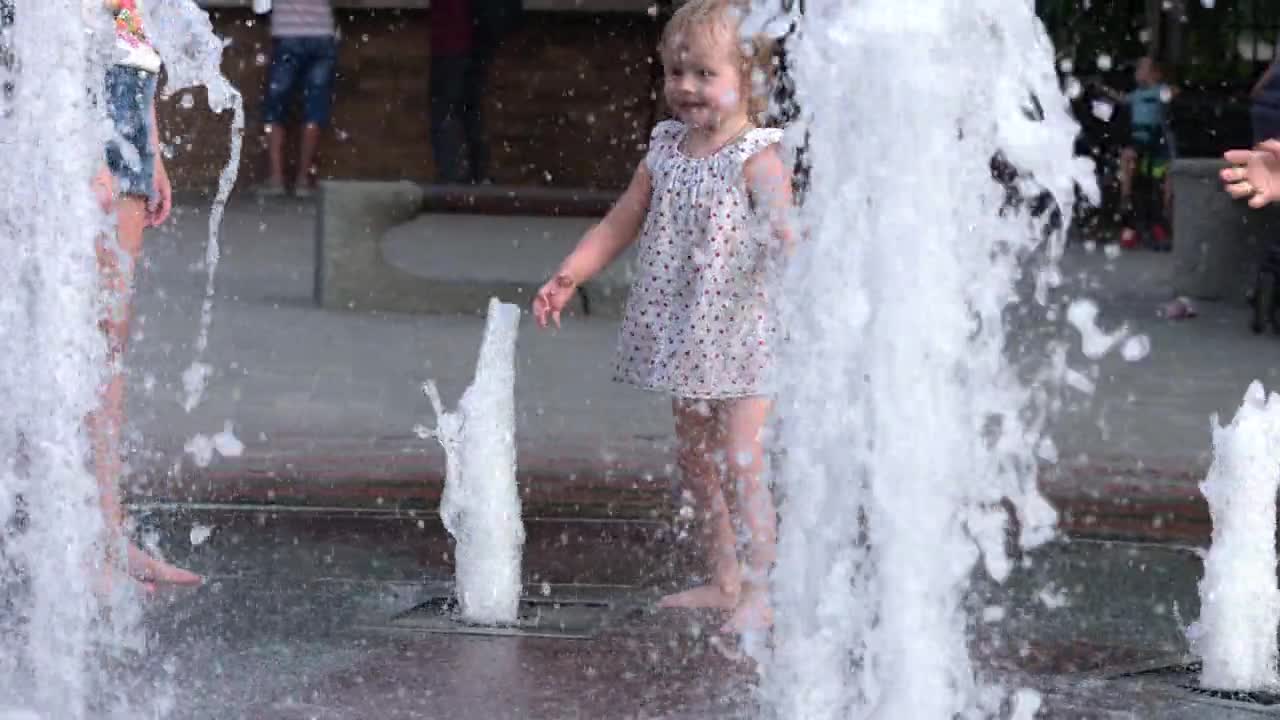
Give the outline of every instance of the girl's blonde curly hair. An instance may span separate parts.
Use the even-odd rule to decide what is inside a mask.
[[[687,0],[676,10],[664,29],[659,46],[659,53],[665,62],[679,47],[683,38],[699,33],[726,33],[734,40],[732,44],[738,55],[744,85],[742,91],[747,100],[748,117],[756,124],[762,126],[766,124],[777,67],[777,43],[765,36],[741,37],[740,22],[750,10],[749,0]]]

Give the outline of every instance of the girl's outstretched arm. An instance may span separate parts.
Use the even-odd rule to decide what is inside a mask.
[[[602,221],[586,232],[573,252],[563,261],[555,274],[538,292],[533,303],[533,314],[540,326],[545,327],[549,319],[559,326],[560,313],[573,296],[577,287],[600,271],[616,258],[637,236],[649,207],[651,191],[651,174],[643,161],[636,170],[628,187]]]
[[[744,172],[751,197],[756,206],[765,216],[775,241],[789,254],[793,249],[795,240],[790,220],[793,203],[792,174],[783,158],[779,145],[774,144],[750,157],[744,165]]]

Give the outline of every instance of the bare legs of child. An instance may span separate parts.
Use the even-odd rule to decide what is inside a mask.
[[[1119,176],[1121,207],[1123,225],[1120,242],[1121,246],[1129,249],[1137,247],[1139,240],[1133,216],[1133,188],[1138,158],[1137,151],[1132,147],[1124,147],[1119,158]]]
[[[1127,203],[1131,201],[1133,188],[1133,180],[1136,170],[1138,157],[1137,152],[1133,147],[1124,147],[1119,158],[1119,180],[1122,203]]]
[[[709,584],[664,597],[659,604],[662,608],[705,608],[732,610],[737,604],[742,584],[742,573],[737,556],[735,534],[724,486],[723,427],[713,402],[676,399],[673,404],[677,442],[677,462],[685,488],[692,496],[697,515],[695,525],[699,533],[702,547],[707,553],[708,567],[711,576]]]
[[[768,398],[755,397],[721,401],[676,400],[673,405],[678,443],[678,465],[698,512],[698,525],[712,575],[709,584],[664,597],[659,606],[669,608],[711,608],[731,612],[724,631],[739,631],[768,628],[773,622],[767,592],[768,575],[776,556],[776,512],[770,491],[763,477],[764,459],[762,433],[772,405]],[[747,538],[746,566],[739,562],[734,522],[734,513]],[[730,512],[730,494],[737,513]]]
[[[302,128],[299,144],[299,159],[295,189],[296,194],[307,195],[312,189],[316,158],[323,129],[317,123],[305,123]],[[285,186],[285,158],[286,132],[284,124],[275,123],[266,125],[265,131],[267,139],[269,168],[268,187],[282,191]]]
[[[121,367],[129,326],[133,271],[141,251],[143,229],[146,222],[146,202],[143,198],[126,196],[118,199],[115,206],[118,217],[117,243],[108,235],[99,236],[97,257],[102,289],[109,299],[100,325],[107,337],[109,352],[109,371],[102,390],[100,407],[89,416],[94,459],[94,468],[106,529],[109,561],[127,570],[130,576],[149,587],[155,584],[192,585],[201,583],[200,576],[172,565],[147,553],[130,540],[124,532],[125,518],[119,486],[123,473],[120,441],[124,417],[124,379]]]

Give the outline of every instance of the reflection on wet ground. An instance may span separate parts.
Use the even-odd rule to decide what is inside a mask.
[[[131,692],[171,694],[174,718],[726,718],[759,716],[752,695],[756,669],[734,657],[733,643],[717,636],[714,615],[652,611],[649,601],[657,592],[686,582],[696,565],[686,541],[661,523],[530,520],[525,567],[529,593],[562,598],[573,583],[603,586],[588,590],[621,600],[591,639],[442,634],[393,627],[392,619],[439,593],[449,577],[448,543],[435,519],[186,509],[179,514],[152,513],[149,531],[170,556],[209,574],[209,585],[196,591],[163,593],[151,600],[146,621],[149,643]],[[1251,716],[1256,708],[1189,693],[1161,675],[1118,678],[1128,671],[1167,664],[1186,653],[1182,630],[1198,613],[1196,590],[1201,565],[1193,548],[1065,540],[1023,558],[1022,567],[1003,588],[978,580],[971,598],[973,644],[984,673],[1008,687],[1034,687],[1044,695],[1043,717],[1231,718]]]

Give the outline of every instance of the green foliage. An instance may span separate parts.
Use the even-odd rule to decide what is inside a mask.
[[[1267,64],[1280,31],[1280,3],[1276,0],[1217,0],[1207,8],[1202,0],[1159,0],[1161,27],[1148,29],[1147,0],[1037,0],[1037,9],[1062,57],[1072,59],[1078,73],[1089,74],[1097,71],[1098,57],[1109,56],[1117,66],[1128,64],[1150,51],[1148,42],[1158,33],[1163,42],[1162,59],[1172,66],[1180,83],[1205,87],[1223,86],[1231,87],[1248,82]]]
[[[1037,9],[1049,32],[1060,57],[1072,61],[1078,73],[1091,74],[1099,71],[1099,58],[1108,57],[1116,64],[1127,62],[1144,54],[1146,50],[1141,37],[1145,24],[1145,3],[1141,0],[1038,0]]]

